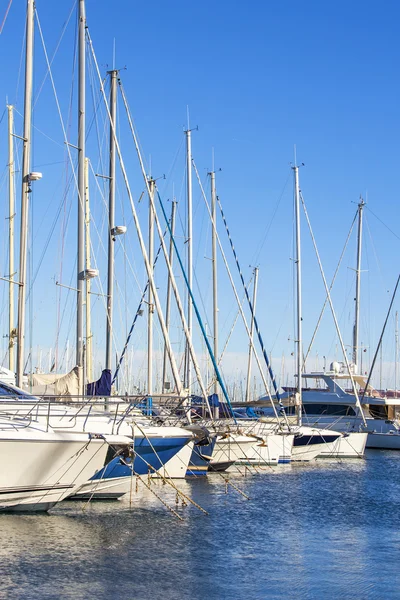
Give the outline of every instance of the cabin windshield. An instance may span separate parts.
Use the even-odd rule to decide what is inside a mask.
[[[10,386],[0,382],[0,398],[3,397],[17,397],[26,399],[30,400],[32,399],[36,401],[37,399],[29,393],[14,387],[10,385]]]
[[[368,405],[369,412],[372,417],[378,419],[388,420],[388,407],[383,405],[370,405],[372,404]]]
[[[318,415],[341,416],[356,416],[356,412],[354,408],[348,405],[332,404],[322,404],[312,403],[303,405],[303,413],[311,415]]]

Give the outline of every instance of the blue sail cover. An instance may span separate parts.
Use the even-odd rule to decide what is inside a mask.
[[[217,394],[210,394],[212,395],[208,396],[208,400],[210,407],[216,407],[220,406],[220,402]],[[194,405],[200,405],[204,404],[204,398],[201,396],[196,395],[192,395],[191,398],[191,403]]]
[[[218,407],[220,406],[220,402],[218,396],[218,394],[212,393],[208,398],[209,403],[211,407]]]
[[[87,384],[86,389],[86,396],[111,396],[111,370],[104,369],[100,377],[97,381]]]

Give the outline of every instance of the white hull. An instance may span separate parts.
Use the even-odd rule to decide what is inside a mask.
[[[160,477],[178,479],[184,479],[186,475],[188,468],[190,459],[192,454],[194,444],[193,440],[187,444],[177,453],[168,461],[165,464],[161,469],[151,476],[156,478]]]
[[[292,462],[309,462],[315,460],[325,449],[325,444],[313,444],[315,445],[301,446],[298,447],[294,446],[292,452]]]
[[[293,443],[293,435],[289,435],[269,434],[258,440],[255,436],[234,434],[227,434],[226,436],[217,438],[212,458],[211,465],[219,463],[224,463],[228,461],[233,461],[237,464],[248,465],[273,465],[282,462],[290,462]]]
[[[132,476],[106,478],[92,481],[88,481],[75,492],[70,499],[85,500],[117,499],[130,492],[132,488],[135,489],[136,483],[136,474]],[[163,478],[169,478],[180,479],[184,478],[191,455],[193,447],[193,441],[185,446],[158,471],[150,476],[153,478],[160,478],[160,473]],[[139,476],[147,481],[148,475]]]
[[[317,458],[361,458],[364,456],[367,440],[367,433],[360,433],[351,433],[340,438],[335,442],[326,445],[326,447]]]
[[[328,446],[322,454],[323,457],[351,458],[363,456],[366,448],[370,447],[370,433],[361,431],[360,419],[353,418],[348,416],[340,418],[326,417],[321,417],[313,423],[309,423],[314,418],[308,415],[307,420],[309,425],[321,429],[328,429],[332,427],[337,431],[342,432],[345,436],[333,444]],[[367,419],[368,430],[372,427],[372,423],[377,420],[371,419]],[[386,433],[376,432],[372,435],[384,436]],[[400,440],[400,431],[397,436],[395,433],[392,438],[398,437],[398,443]],[[400,450],[400,443],[395,447]],[[356,426],[358,431],[353,431]],[[395,426],[391,425],[393,431]],[[377,447],[387,447],[385,446],[374,446]],[[391,438],[393,434],[389,434]],[[388,437],[388,444],[390,444]]]
[[[222,437],[218,436],[215,445],[211,462],[211,466],[218,463],[237,462],[242,459],[247,457],[251,450],[255,440],[246,436],[237,434],[227,434]]]
[[[371,432],[367,434],[367,443],[366,447],[368,448],[396,450],[400,450],[400,432],[396,431],[383,433],[377,432]]]
[[[248,464],[255,464],[260,466],[265,465],[272,465],[280,463],[290,463],[292,458],[293,443],[294,435],[286,434],[269,434],[263,437],[263,441],[258,441],[253,445],[252,449],[248,454]],[[243,465],[247,461],[240,461]]]
[[[35,512],[48,510],[82,485],[95,470],[101,467],[104,462],[108,446],[104,440],[97,439],[89,441],[88,435],[62,435],[49,432],[34,432],[31,436],[28,427],[19,434],[17,439],[4,439],[3,431],[0,437],[0,458],[2,466],[0,473],[0,511],[14,511]]]
[[[74,500],[91,500],[118,499],[130,491],[132,485],[134,490],[135,488],[136,475],[132,477],[117,477],[92,481],[88,481],[75,492],[69,499]]]
[[[332,451],[332,444],[335,444],[342,436],[341,432],[310,427],[302,425],[294,428],[291,430],[295,430],[297,434],[292,452],[292,460],[296,462],[309,462],[314,460],[329,449],[329,451]]]

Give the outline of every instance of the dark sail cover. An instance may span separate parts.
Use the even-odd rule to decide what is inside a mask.
[[[104,369],[100,377],[97,381],[87,384],[86,389],[86,396],[111,396],[111,370]]]

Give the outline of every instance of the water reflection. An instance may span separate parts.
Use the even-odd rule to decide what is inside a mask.
[[[369,452],[366,460],[274,467],[254,475],[229,474],[230,480],[252,498],[248,501],[216,475],[206,479],[178,482],[178,487],[210,512],[208,517],[191,505],[177,507],[184,520],[180,523],[143,485],[133,486],[131,502],[128,496],[122,502],[92,503],[83,512],[81,503],[64,503],[47,516],[23,516],[1,515],[0,544],[1,598],[37,598],[159,599],[169,600],[295,598],[398,599],[399,576],[396,565],[400,541],[396,520],[399,507],[400,453]],[[158,481],[153,487],[168,505],[176,507],[176,491]]]

